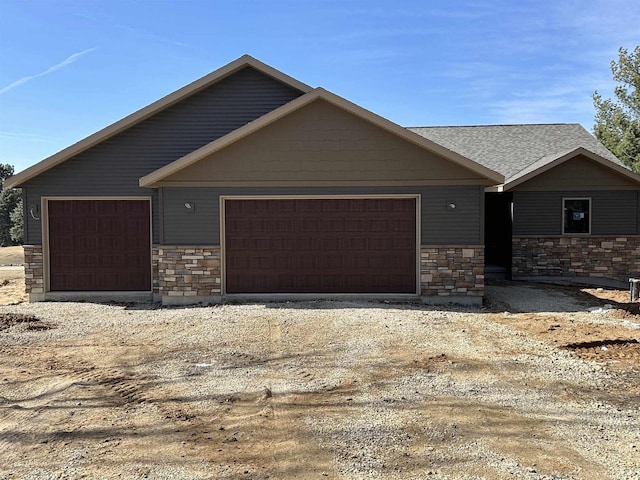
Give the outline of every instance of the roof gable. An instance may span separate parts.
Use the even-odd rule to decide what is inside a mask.
[[[555,155],[546,156],[511,177],[507,178],[503,187],[503,191],[512,190],[597,190],[605,189],[616,190],[628,188],[640,189],[640,176],[621,166],[585,148],[580,147],[575,149]]]
[[[489,181],[480,174],[403,139],[319,97],[313,101],[219,150],[214,152],[166,177],[153,186],[214,186],[218,187],[251,186],[257,187],[320,186],[365,186],[448,185],[486,185]]]
[[[144,187],[152,187],[157,186],[170,177],[180,171],[243,139],[318,100],[322,100],[363,120],[427,151],[468,170],[472,177],[486,179],[479,183],[486,184],[502,183],[503,179],[501,175],[458,154],[432,141],[410,132],[394,123],[321,88],[317,88],[304,95],[213,142],[141,178],[140,185]]]
[[[145,107],[95,133],[17,174],[5,181],[5,188],[11,188],[16,187],[60,164],[102,143],[176,105],[233,75],[247,68],[253,69],[301,93],[310,91],[311,87],[245,54],[236,60]],[[173,157],[170,161],[178,157]]]

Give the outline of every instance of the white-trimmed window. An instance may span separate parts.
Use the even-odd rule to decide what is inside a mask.
[[[563,198],[563,234],[580,234],[587,235],[591,233],[591,198]]]

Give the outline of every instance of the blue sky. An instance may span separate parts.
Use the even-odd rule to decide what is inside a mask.
[[[611,97],[613,86],[609,65],[621,45],[631,49],[640,43],[640,2],[633,0],[480,1],[276,0],[231,1],[199,0],[0,0],[0,163],[13,163],[19,171],[246,53],[310,85],[321,86],[404,126],[566,122],[578,122],[591,131],[594,114],[591,97],[594,90]]]

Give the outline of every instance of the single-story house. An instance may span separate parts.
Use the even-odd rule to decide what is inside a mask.
[[[5,187],[22,187],[25,212],[25,283],[31,301],[83,297],[140,295],[170,304],[213,302],[237,297],[350,295],[419,298],[426,302],[481,303],[484,292],[485,263],[501,265],[517,276],[570,276],[620,280],[640,272],[640,179],[578,125],[538,125],[405,128],[321,88],[313,88],[249,56],[245,55],[6,180]]]

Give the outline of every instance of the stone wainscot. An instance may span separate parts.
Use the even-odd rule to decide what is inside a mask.
[[[481,305],[484,294],[484,246],[472,245],[464,245],[460,246],[421,246],[420,263],[421,272],[420,283],[422,300],[426,303],[459,303]]]
[[[43,250],[41,245],[24,245],[24,261],[25,283],[25,290],[29,297],[29,301],[40,301],[44,299],[44,281]]]
[[[157,261],[157,272],[158,292],[163,304],[172,305],[203,303],[215,303],[221,301],[221,263],[219,246],[163,246],[154,247],[154,267]]]
[[[612,237],[596,236],[573,236],[569,237],[514,237],[512,245],[512,273],[514,277],[534,277],[538,276],[584,278],[594,281],[601,279],[609,279],[624,283],[631,277],[640,277],[640,236],[620,236]]]

